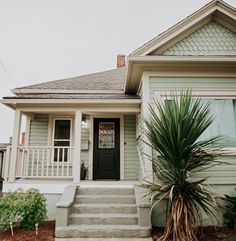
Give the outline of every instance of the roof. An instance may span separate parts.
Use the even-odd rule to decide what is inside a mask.
[[[79,94],[35,94],[29,95],[31,94],[15,96],[4,97],[4,99],[139,99],[140,97],[136,95],[132,95],[121,93],[110,93],[112,94],[104,93],[92,93],[90,94],[83,93]]]
[[[21,94],[28,93],[32,90],[37,90],[37,93],[44,93],[43,89],[49,91],[46,93],[50,93],[50,90],[63,90],[67,93],[69,93],[64,90],[80,93],[81,90],[88,91],[92,90],[95,91],[103,92],[105,93],[109,91],[109,93],[118,91],[123,92],[125,77],[126,67],[122,67],[120,68],[114,69],[102,72],[95,73],[76,77],[59,80],[52,81],[34,85],[26,86],[19,88],[13,89],[13,93],[17,94]]]

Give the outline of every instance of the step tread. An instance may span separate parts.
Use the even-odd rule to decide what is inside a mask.
[[[61,230],[65,229],[70,230],[102,230],[104,229],[106,231],[114,229],[119,230],[119,229],[122,230],[147,230],[151,228],[152,227],[142,227],[136,224],[130,225],[124,224],[126,225],[109,225],[109,230],[107,225],[87,224],[88,225],[82,224],[69,224],[71,225],[67,226],[56,227],[57,230]]]
[[[95,198],[102,198],[117,197],[123,197],[121,198],[125,197],[134,198],[136,197],[133,195],[111,195],[113,194],[109,195],[98,195],[100,194],[96,195],[82,195],[76,194],[77,199],[78,198],[80,197],[87,198],[92,198],[90,197]]]
[[[119,213],[121,214],[117,213],[119,214],[107,213],[103,214],[103,213],[96,214],[92,214],[88,213],[84,214],[73,213],[69,216],[73,217],[84,218],[138,218],[138,215],[136,214],[125,214]]]
[[[136,204],[118,204],[120,203],[116,204],[118,203],[113,204],[109,203],[100,204],[94,203],[74,203],[73,206],[76,207],[96,207],[94,208],[99,207],[136,207]]]

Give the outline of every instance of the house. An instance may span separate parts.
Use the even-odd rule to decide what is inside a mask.
[[[14,96],[4,97],[0,102],[15,110],[14,132],[12,144],[7,150],[4,178],[3,192],[17,189],[35,187],[45,194],[48,204],[48,217],[57,219],[56,235],[59,237],[144,236],[150,235],[149,204],[140,201],[143,190],[135,185],[144,179],[153,180],[152,166],[147,156],[153,153],[146,143],[144,119],[148,118],[148,107],[154,100],[165,101],[171,91],[191,88],[194,95],[211,101],[215,121],[205,134],[206,137],[215,134],[226,134],[225,147],[232,152],[222,157],[228,164],[200,173],[201,176],[209,176],[208,182],[215,185],[220,194],[233,192],[236,181],[236,104],[236,9],[224,2],[214,0],[130,54],[125,65],[125,56],[118,56],[118,66],[113,70],[13,89]],[[22,114],[27,118],[25,141],[24,147],[19,145],[20,128]],[[80,180],[80,165],[83,160],[88,168],[88,180]],[[157,209],[153,214],[152,225],[160,224],[163,210]]]

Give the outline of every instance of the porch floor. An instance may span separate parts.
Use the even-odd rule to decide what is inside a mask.
[[[24,190],[24,189],[35,188],[39,189],[42,193],[61,194],[63,193],[65,186],[73,184],[72,180],[60,179],[56,180],[48,179],[20,179],[13,182],[8,182],[4,181],[3,184],[3,188],[2,192],[4,193],[10,191],[8,190],[14,191],[20,188]],[[137,180],[121,180],[117,181],[107,180],[96,181],[90,180],[82,180],[78,186],[87,188],[92,187],[100,187],[111,188],[115,187],[119,188],[128,188],[132,187],[137,184],[141,182]]]

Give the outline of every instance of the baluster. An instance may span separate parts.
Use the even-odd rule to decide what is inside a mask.
[[[69,164],[70,160],[69,162],[70,158],[69,159],[70,155],[70,150],[68,147],[67,160],[67,178],[69,175]]]
[[[63,148],[62,151],[62,172],[61,176],[64,176],[64,163],[65,159],[64,161],[65,155],[65,148]]]
[[[26,149],[22,148],[22,154],[21,159],[21,163],[20,176],[23,177],[24,163],[25,150]]]
[[[51,166],[52,169],[51,170],[51,176],[54,176],[54,164],[55,152],[56,148],[53,148],[52,151],[53,152],[51,164],[52,168]]]
[[[40,168],[42,168],[41,172],[41,176],[44,176],[44,162],[45,154],[45,150],[43,147],[42,152],[42,167]]]
[[[49,175],[49,163],[51,155],[51,149],[47,148],[46,151],[47,149],[47,161],[46,174],[47,178]]]
[[[29,161],[30,153],[30,149],[28,149],[27,154],[26,168],[25,172],[25,176],[28,176],[29,174]]]
[[[40,149],[37,149],[37,161],[36,172],[36,176],[39,176],[39,159],[40,155],[39,157],[40,152]]]
[[[31,176],[34,176],[34,160],[35,154],[35,150],[33,147],[32,152],[32,159],[31,172]]]
[[[61,151],[60,146],[57,151],[57,172],[56,176],[60,175],[59,174],[59,167],[60,153],[60,149]]]

